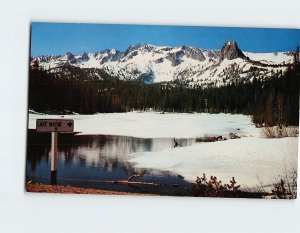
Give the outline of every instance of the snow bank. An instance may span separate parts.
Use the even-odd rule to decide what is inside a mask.
[[[279,175],[284,175],[292,168],[297,169],[297,154],[298,138],[293,138],[272,139],[256,138],[248,138],[208,143],[200,143],[194,146],[169,149],[157,152],[150,152],[136,153],[129,155],[132,157],[129,161],[134,163],[136,167],[143,168],[153,168],[172,171],[185,177],[185,179],[194,182],[197,176],[202,176],[203,172],[208,176],[213,175],[227,184],[233,175],[237,182],[245,187],[255,187],[261,182],[265,185],[273,184]]]
[[[182,113],[170,113],[162,114],[155,112],[145,112],[141,113],[135,112],[131,112],[127,113],[114,113],[87,115],[66,115],[62,117],[74,119],[74,130],[82,133],[83,134],[99,134],[116,135],[131,136],[145,138],[170,137],[185,138],[193,138],[206,135],[227,135],[231,132],[235,132],[240,135],[260,137],[260,130],[254,127],[249,116],[226,114],[216,114],[196,113],[192,114]],[[36,119],[49,118],[60,118],[63,116],[51,115],[43,115],[29,114],[29,128],[34,129],[36,126]]]

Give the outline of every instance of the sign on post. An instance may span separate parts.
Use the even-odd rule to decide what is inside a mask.
[[[73,132],[74,130],[74,120],[70,119],[37,119],[36,122],[36,131],[39,132],[51,132],[51,183],[52,185],[56,185],[57,181],[57,163],[58,155],[57,144],[58,132]]]
[[[74,120],[70,119],[37,119],[36,124],[36,131],[39,132],[73,132],[74,130]]]

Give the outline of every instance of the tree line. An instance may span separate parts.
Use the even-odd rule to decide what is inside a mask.
[[[48,69],[43,69],[36,63],[30,68],[29,75],[29,108],[42,112],[61,111],[66,110],[84,114],[116,112],[126,112],[135,110],[139,110],[143,111],[149,109],[162,112],[189,112],[228,113],[236,113],[252,115],[254,123],[270,126],[277,125],[299,125],[299,85],[300,73],[299,64],[290,66],[285,73],[274,73],[273,77],[262,79],[254,77],[252,81],[244,82],[236,82],[232,84],[220,87],[213,87],[203,88],[199,85],[195,85],[191,87],[187,85],[181,85],[175,82],[146,84],[140,81],[124,81],[110,75],[102,69],[83,69],[71,66],[67,66],[55,71]]]

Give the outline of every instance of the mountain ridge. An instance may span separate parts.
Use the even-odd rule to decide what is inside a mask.
[[[233,82],[238,79],[248,81],[255,77],[262,78],[271,76],[273,72],[285,72],[289,63],[293,63],[293,54],[288,52],[264,53],[254,53],[242,51],[238,46],[237,42],[233,41],[227,41],[220,50],[212,50],[183,45],[178,47],[164,46],[158,46],[147,44],[138,44],[129,46],[124,52],[114,49],[107,49],[94,53],[83,53],[76,56],[69,52],[64,55],[57,55],[39,56],[31,58],[31,65],[34,61],[38,61],[42,67],[46,69],[60,67],[68,65],[84,68],[99,68],[104,70],[109,74],[125,80],[129,80],[142,79],[147,76],[146,83],[159,82],[167,82],[176,80],[180,80],[191,84],[192,85],[196,84],[204,86],[214,85],[219,86],[225,85]]]

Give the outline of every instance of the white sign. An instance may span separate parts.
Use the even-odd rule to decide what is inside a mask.
[[[74,130],[74,120],[70,119],[37,119],[36,122],[36,131],[39,132],[73,132]]]

